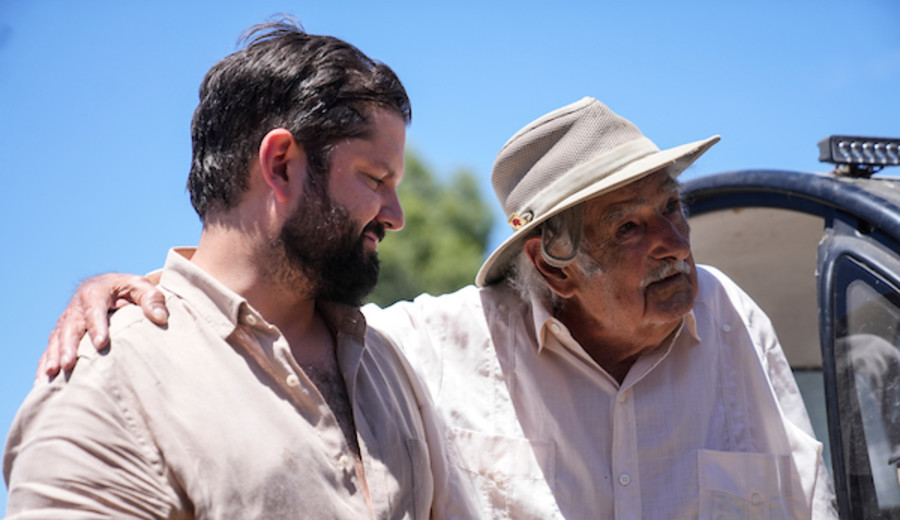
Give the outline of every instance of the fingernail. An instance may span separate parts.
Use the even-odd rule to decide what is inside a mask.
[[[160,308],[154,308],[152,311],[154,318],[160,321],[167,319],[167,315],[166,311]]]
[[[67,354],[63,354],[61,358],[61,363],[63,366],[67,366],[70,364],[71,360],[71,356]]]

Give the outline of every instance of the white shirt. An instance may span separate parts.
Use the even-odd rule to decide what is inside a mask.
[[[537,302],[523,302],[509,286],[471,287],[440,297],[424,295],[381,311],[371,306],[364,308],[368,322],[396,340],[426,381],[458,452],[457,463],[473,478],[483,498],[486,518],[539,519],[808,518],[834,518],[833,494],[821,456],[822,446],[814,437],[801,397],[769,320],[757,305],[729,279],[715,269],[699,267],[699,293],[695,306],[672,341],[637,360],[621,385],[596,364],[572,337],[566,327]]]

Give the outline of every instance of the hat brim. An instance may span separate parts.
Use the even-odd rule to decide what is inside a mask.
[[[674,176],[678,175],[711,147],[720,140],[720,136],[716,135],[703,140],[697,141],[651,154],[633,162],[567,197],[545,212],[517,230],[498,247],[492,253],[482,265],[476,277],[476,283],[480,288],[501,281],[505,276],[511,261],[521,250],[521,244],[535,227],[560,212],[577,205],[587,200],[601,195],[638,180],[663,168],[674,167],[670,172]]]

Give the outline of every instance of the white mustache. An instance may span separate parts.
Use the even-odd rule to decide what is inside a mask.
[[[663,264],[653,270],[645,276],[641,283],[641,289],[645,288],[651,284],[677,274],[689,274],[692,269],[691,265],[685,260],[677,260],[679,261],[670,262]]]

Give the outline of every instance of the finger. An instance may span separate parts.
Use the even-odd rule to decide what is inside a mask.
[[[168,317],[168,312],[166,307],[164,294],[155,285],[147,284],[147,289],[136,298],[142,308],[145,315],[152,321],[158,325],[166,325]]]
[[[37,371],[35,375],[35,379],[39,378],[45,374],[46,366],[45,359],[46,353],[41,355],[39,360],[38,367]]]
[[[50,335],[47,348],[43,354],[39,363],[39,370],[43,370],[43,373],[52,377],[59,373],[61,361],[61,345],[64,340],[60,335],[66,322],[82,322],[76,317],[72,317],[73,314],[68,308],[60,317],[55,328]]]
[[[85,313],[85,327],[93,345],[96,350],[100,350],[106,347],[109,341],[108,328],[109,311],[110,305],[107,304],[102,306],[91,306],[86,308]],[[84,330],[80,331],[76,336],[76,331],[65,331],[72,333],[71,337],[77,348],[77,344],[84,335]],[[64,342],[64,349],[73,345],[69,342]]]
[[[58,366],[52,367],[51,368],[47,360],[47,352],[45,351],[40,357],[37,371],[35,375],[35,379],[37,379],[44,375],[52,377],[58,373]]]
[[[73,353],[86,329],[94,347],[99,350],[105,347],[108,343],[108,330],[109,310],[116,308],[114,304],[119,298],[123,291],[122,286],[130,275],[122,275],[115,273],[109,273],[86,280],[79,288],[70,307],[75,307],[83,314],[83,328],[76,338],[76,330],[65,330],[65,338],[74,340],[74,345],[68,341],[63,343],[64,348],[71,347]]]
[[[167,322],[168,314],[163,293],[146,277],[134,275],[123,275],[114,294],[115,300],[110,308],[117,309],[128,304],[138,304],[147,318],[159,325],[163,325]]]
[[[58,369],[65,370],[71,370],[75,364],[78,345],[84,336],[86,328],[85,315],[79,310],[67,308],[58,321],[51,344],[48,348],[48,357],[58,362]]]

